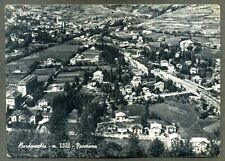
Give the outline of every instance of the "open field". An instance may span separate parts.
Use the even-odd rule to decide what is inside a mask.
[[[16,69],[20,69],[22,70],[29,71],[29,67],[35,62],[38,61],[43,61],[47,59],[47,58],[51,58],[58,59],[64,62],[69,60],[76,52],[78,50],[79,46],[75,45],[71,45],[67,43],[65,43],[57,46],[55,46],[45,49],[41,51],[15,61],[7,64],[7,69],[8,71],[12,71]]]
[[[203,136],[207,136],[211,135],[203,130],[203,129],[205,126],[216,122],[216,120],[207,118],[208,119],[203,120],[199,119],[199,116],[200,114],[196,112],[192,106],[188,104],[185,104],[173,101],[166,101],[165,103],[157,104],[153,105],[149,107],[149,111],[160,115],[161,119],[172,123],[176,123],[179,125],[180,129],[180,133],[182,137],[186,137]]]
[[[214,136],[214,124],[218,124],[217,128],[218,127],[219,127],[218,121],[214,119],[210,118],[206,118],[205,120],[199,119],[200,114],[195,111],[193,106],[189,104],[185,104],[171,100],[169,102],[168,99],[165,103],[161,103],[152,105],[149,106],[149,110],[150,114],[152,112],[159,115],[161,119],[160,123],[165,124],[170,123],[174,123],[178,124],[180,133],[182,137],[186,138],[191,137],[206,136],[204,137]],[[126,112],[129,116],[133,116],[136,115],[140,116],[145,113],[146,113],[145,106],[143,105],[130,105],[126,107],[128,111]],[[156,121],[159,122],[159,120]]]
[[[214,133],[217,128],[220,128],[220,122],[218,121],[210,125],[203,128],[203,130],[210,133]]]
[[[127,108],[129,112],[128,111],[129,116],[137,116],[138,115],[139,116],[144,113],[146,113],[146,111],[144,105],[128,105]]]
[[[149,34],[145,34],[144,37],[149,38],[153,38],[151,39],[156,40],[160,38],[169,38],[174,37],[172,35],[161,33],[160,33],[153,32]],[[148,29],[148,28],[147,27],[147,29]]]
[[[203,57],[215,59],[219,59],[220,57],[220,51],[215,49],[211,49],[207,47],[204,47],[201,52],[200,54],[196,54],[196,57]]]

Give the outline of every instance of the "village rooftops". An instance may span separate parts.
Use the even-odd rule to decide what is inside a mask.
[[[7,75],[6,82],[8,85],[15,85],[19,83],[17,82],[20,82],[25,76],[25,74],[10,74],[8,77]]]
[[[13,116],[15,115],[20,116],[25,116],[29,117],[33,114],[28,110],[15,110],[17,111],[12,111],[14,112],[10,115]]]
[[[188,39],[189,40],[184,40],[179,43],[183,44],[193,44],[194,42],[192,40]]]
[[[190,140],[191,143],[203,143],[201,142],[209,143],[210,142],[207,138],[203,137],[192,137]]]
[[[115,114],[117,118],[118,117],[126,117],[126,114],[122,112],[119,112]]]
[[[93,57],[100,54],[102,52],[98,50],[96,50],[92,48],[92,49],[87,50],[82,53],[82,54],[84,57],[88,57],[89,55],[93,55]]]
[[[41,125],[48,122],[50,120],[47,118],[43,118],[42,120],[38,122],[38,125]]]
[[[168,67],[169,64],[167,60],[161,60],[160,65],[163,66]]]
[[[34,80],[38,78],[34,75],[28,75],[28,76],[22,79],[19,83],[19,85],[26,85],[33,81]]]
[[[154,84],[156,86],[163,85],[165,84],[161,81],[158,82]]]
[[[158,129],[162,129],[162,124],[156,123],[158,122],[153,122],[152,124],[151,122],[150,128],[153,129],[154,128]]]
[[[21,95],[22,97],[22,94],[21,93],[17,91],[14,91],[10,93],[7,97],[7,99],[14,99]]]

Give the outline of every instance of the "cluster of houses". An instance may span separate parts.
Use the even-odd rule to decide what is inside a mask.
[[[97,84],[96,82],[103,83],[107,83],[109,82],[104,82],[103,79],[104,76],[101,70],[98,70],[94,72],[92,76],[92,81],[87,83],[89,84],[86,85],[86,87],[87,89],[97,91],[96,83]]]
[[[199,73],[200,70],[198,66],[195,64],[190,60],[186,60],[183,65],[179,63],[175,65],[171,64],[172,59],[168,60],[162,60],[158,63],[152,63],[152,64],[161,66],[162,67],[166,67],[167,72],[171,74],[175,74],[180,72],[183,68],[184,65],[189,68],[188,69],[190,74],[190,79],[191,81],[200,85],[203,85],[203,79],[205,79],[201,77]],[[214,71],[213,75],[212,73],[212,79],[211,77],[210,81],[208,77],[206,81],[208,82],[208,83],[213,81],[214,82],[215,82],[212,87],[213,87],[214,91],[218,92],[219,94],[220,90],[220,73],[219,75],[220,67],[220,63],[219,59],[216,59],[216,63],[214,67],[213,65]],[[181,52],[177,52],[175,55],[175,58],[177,58],[181,56],[181,53],[187,51],[189,46],[193,47],[193,51],[196,48],[195,41],[194,41],[190,39],[186,39],[188,40],[184,40],[180,41],[179,45],[181,49]],[[201,64],[206,64],[207,62],[205,60],[196,58],[196,63]],[[165,49],[166,52],[169,52],[167,51],[169,50]]]
[[[22,78],[17,80],[13,83],[9,84],[8,85],[6,93],[6,111],[11,110],[19,109],[22,105],[22,104],[24,101],[26,95],[27,97],[35,91],[37,86],[38,80],[37,82],[37,77],[34,75],[27,75],[29,76],[22,77]]]
[[[124,87],[120,87],[120,90],[122,94],[124,97],[124,98],[128,103],[130,105],[137,103],[142,100],[148,101],[149,100],[154,101],[152,102],[156,101],[159,96],[156,94],[152,93],[148,87],[142,87],[141,91],[142,93],[143,94],[139,95],[133,90],[134,88],[135,87],[131,85],[127,85]],[[154,84],[155,88],[161,88],[161,85],[165,86],[163,82],[159,82]]]
[[[37,76],[36,76],[32,74],[33,75],[29,75],[24,77],[19,77],[18,75],[19,79],[13,78],[11,79],[16,79],[12,84],[12,80],[8,85],[9,89],[12,89],[14,91],[16,91],[22,94],[22,96],[24,96],[28,94],[30,94],[35,91],[35,87],[37,84]],[[8,90],[10,91],[12,90]]]
[[[177,142],[181,140],[185,141],[185,139],[182,139],[179,133],[178,127],[174,124],[164,125],[161,123],[155,121],[149,122],[149,126],[143,127],[143,126],[140,122],[140,117],[138,116],[128,116],[123,112],[118,112],[115,114],[115,118],[111,118],[111,120],[110,121],[98,123],[96,130],[96,133],[101,136],[108,138],[116,138],[120,139],[129,138],[131,133],[132,134],[136,134],[141,140],[153,140],[157,138],[162,141],[167,149],[171,149],[172,147],[173,142]],[[207,138],[203,137],[191,137],[190,139],[190,143],[191,143],[193,147],[193,151],[198,154],[202,152],[207,152],[210,145],[210,141]]]
[[[134,72],[135,74],[131,80],[129,84],[123,87],[122,85],[120,88],[120,90],[126,101],[131,105],[131,104],[135,104],[142,101],[147,101],[151,100],[153,102],[157,101],[159,97],[159,93],[155,92],[158,90],[161,93],[166,92],[165,83],[162,81],[157,81],[154,79],[150,79],[142,77],[139,73]],[[138,94],[135,92],[135,88],[139,88],[139,85],[141,85],[141,89],[140,94]]]
[[[220,59],[216,59],[215,71],[214,72],[212,76],[213,80],[216,82],[213,86],[214,91],[215,91],[219,93],[220,93],[220,67],[221,67],[220,63]]]
[[[33,99],[32,95],[35,90],[37,89],[38,79],[37,81],[37,76],[33,75],[28,75],[20,80],[15,84],[13,84],[7,88],[6,97],[6,110],[9,115],[8,117],[7,115],[7,128],[6,126],[7,131],[11,131],[19,128],[27,130],[31,128],[35,128],[37,125],[41,124],[41,121],[43,118],[45,120],[50,118],[50,117],[52,110],[47,100],[43,99],[44,100],[39,100],[35,106],[30,108],[26,107],[24,106],[26,106],[25,102]],[[41,120],[35,120],[39,114],[40,112],[41,114]]]
[[[32,108],[20,108],[23,106],[24,98],[28,98],[29,95],[33,93],[37,85],[37,76],[33,75],[28,75],[16,83],[10,83],[9,86],[15,86],[17,90],[8,91],[6,95],[6,107],[7,111],[10,111],[10,115],[7,119],[7,131],[12,131],[15,127],[28,128],[32,127],[41,133],[49,133],[48,125],[52,112],[52,107],[49,105],[48,100],[42,99]],[[145,140],[153,140],[157,138],[165,143],[166,148],[171,149],[172,143],[183,139],[182,139],[179,133],[178,127],[174,124],[165,125],[159,122],[153,121],[149,122],[149,126],[142,126],[139,116],[128,116],[122,112],[115,113],[115,118],[111,118],[110,121],[98,123],[96,130],[97,135],[100,135],[104,137],[124,139],[122,138],[129,138],[131,133],[138,135],[139,138]],[[165,91],[165,84],[161,81],[153,81],[145,80],[138,71],[133,73],[135,74],[129,84],[125,86],[120,86],[120,91],[129,105],[137,103],[142,100],[149,101],[147,100],[157,101],[159,95],[152,93],[148,85],[153,86],[154,90],[158,89],[161,93]],[[39,31],[48,33],[54,39],[63,28],[68,27],[65,34],[69,35],[77,31],[78,26],[72,23],[65,23],[60,15],[53,16],[50,22],[49,16],[39,15],[39,9],[25,13],[23,13],[22,10],[18,10],[18,15],[23,16],[28,16],[35,20],[39,21],[42,24],[33,26],[30,22],[28,25],[32,31],[31,33],[23,33],[26,34],[30,34],[33,43],[36,43]],[[70,59],[70,66],[89,65],[97,65],[99,62],[99,55],[101,52],[93,47],[89,47],[93,40],[91,39],[86,39],[84,35],[83,35],[77,39],[87,40],[82,46],[89,48],[89,49],[81,53]],[[143,46],[143,37],[136,32],[127,30],[131,25],[129,24],[123,28],[123,31],[116,29],[116,31],[111,33],[111,37],[113,35],[123,40],[135,40],[136,44],[125,41],[120,42],[115,39],[111,39],[114,44],[124,48],[127,47],[139,47]],[[201,137],[192,137],[190,141],[193,147],[194,152],[199,153],[206,152],[211,142],[207,138]],[[162,67],[166,67],[168,72],[172,74],[182,69],[182,65],[180,64],[173,65],[170,60],[161,60],[159,64]],[[200,84],[202,83],[202,78],[198,75],[199,69],[196,67],[192,67],[192,61],[186,61],[185,65],[190,67],[191,81]],[[103,72],[100,70],[93,72],[92,81],[85,86],[89,89],[95,89],[96,81],[103,84]],[[213,79],[217,82],[213,87],[214,91],[220,92],[220,63],[218,59],[215,70],[213,74]],[[178,42],[182,52],[186,52],[191,45],[195,49],[195,43],[189,39]],[[58,61],[53,58],[49,58],[43,62],[43,65],[48,67],[53,66],[62,65],[60,61]],[[23,43],[25,39],[17,37],[15,34],[11,34],[10,39],[14,42]],[[53,83],[50,87],[52,92],[62,91],[62,86]],[[16,21],[16,15],[10,19],[7,19],[6,26],[15,22],[19,24],[22,22]],[[93,26],[92,21],[87,21],[83,27],[85,31],[88,30]],[[204,43],[204,46],[220,48],[219,44]],[[141,83],[141,93],[139,96],[133,89],[138,87]],[[142,34],[151,34],[152,30],[144,30]],[[141,54],[137,52],[137,55],[131,56],[134,58],[138,58]],[[73,123],[76,122],[76,118],[68,121]],[[180,57],[181,53],[177,52],[175,57]],[[15,54],[19,54],[19,50],[15,50]],[[162,41],[163,38],[159,38],[158,41]],[[99,27],[104,29],[104,25]],[[168,53],[168,48],[164,50]],[[88,33],[86,35],[88,38]]]
[[[216,49],[220,50],[220,46],[221,47],[219,39],[213,38],[211,38],[210,41],[203,43],[204,46],[207,47],[214,49]]]
[[[50,66],[61,66],[62,64],[62,62],[53,58],[47,58],[47,59],[43,61],[43,66],[49,67]]]
[[[45,12],[41,12],[41,7],[36,6],[25,6],[18,9],[17,7],[17,9],[13,6],[7,6],[7,9],[13,13],[10,17],[6,19],[6,29],[13,25],[18,25],[22,24],[26,27],[24,28],[30,28],[26,32],[22,34],[18,32],[17,34],[13,33],[9,35],[10,36],[6,38],[6,42],[10,42],[16,43],[19,45],[21,45],[25,43],[27,37],[31,38],[31,43],[34,44],[40,43],[41,44],[50,43],[48,42],[40,42],[39,40],[40,34],[44,34],[51,38],[51,39],[55,39],[61,32],[62,34],[63,29],[66,29],[66,33],[64,34],[69,35],[76,34],[78,30],[76,24],[72,22],[66,21],[59,15],[61,14],[65,11],[58,11],[58,14],[51,12],[50,8],[46,7],[46,8]],[[16,56],[17,50],[16,48],[12,53],[7,53],[7,55]],[[30,18],[28,19],[22,18],[26,16]],[[38,23],[40,25],[35,25]],[[8,49],[5,50],[8,51]]]
[[[44,125],[48,122],[51,116],[52,112],[52,108],[49,104],[47,100],[43,99],[41,100],[39,100],[36,106],[32,107],[31,109],[27,108],[20,108],[18,107],[14,109],[13,110],[10,115],[7,119],[6,131],[8,132],[19,129],[28,130],[32,129],[36,129],[36,131],[41,133],[49,131],[48,130]]]
[[[85,64],[83,65],[93,64],[97,64],[99,61],[99,57],[100,51],[96,50],[93,46],[91,48],[85,51],[81,54],[76,54],[76,56],[75,57],[70,59],[70,64],[73,65],[80,65]]]

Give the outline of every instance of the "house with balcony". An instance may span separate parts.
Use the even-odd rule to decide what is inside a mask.
[[[191,137],[190,142],[191,143],[193,148],[193,152],[195,152],[197,154],[201,154],[202,152],[205,153],[203,152],[208,152],[210,144],[210,142],[207,138],[203,137]]]

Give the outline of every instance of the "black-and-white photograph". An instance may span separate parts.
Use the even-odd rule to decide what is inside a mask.
[[[6,116],[7,156],[13,158],[140,158],[163,157],[217,157],[220,153],[220,43],[220,6],[215,4],[62,4],[34,5],[5,5],[5,32]]]

